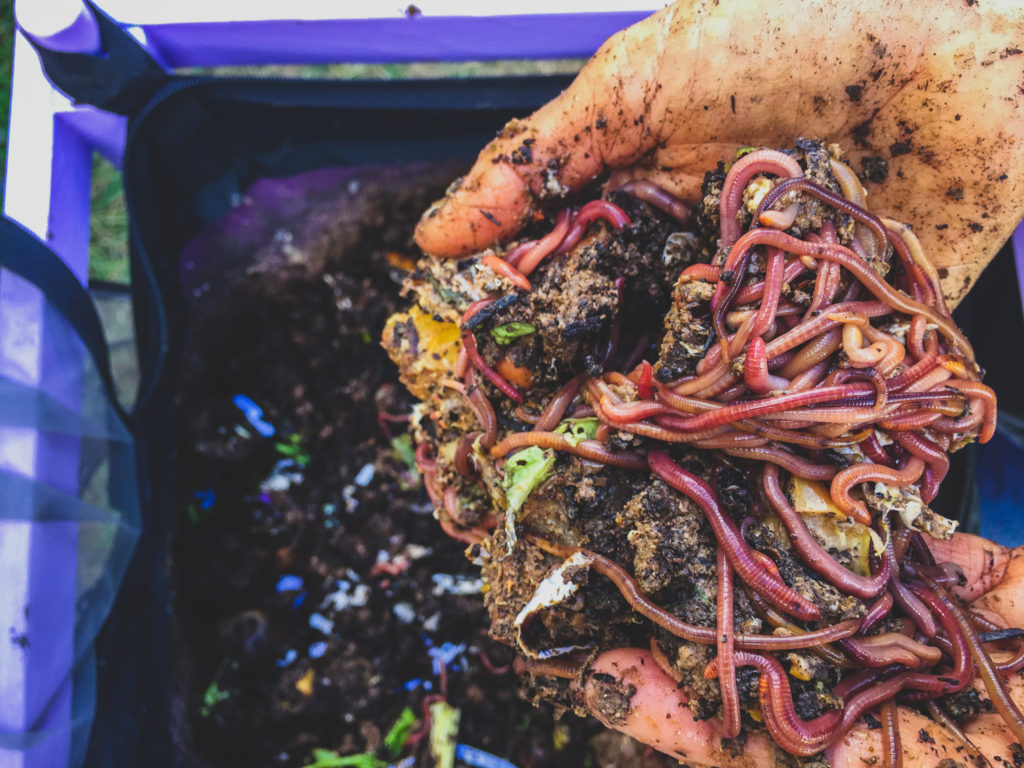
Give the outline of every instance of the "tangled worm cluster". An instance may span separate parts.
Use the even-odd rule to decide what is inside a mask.
[[[483,253],[471,269],[447,283],[464,289],[445,316],[459,312],[453,365],[430,384],[435,406],[454,394],[470,418],[451,417],[445,433],[444,406],[433,409],[434,426],[422,419],[417,462],[445,530],[473,547],[474,557],[502,558],[519,539],[562,563],[545,579],[549,587],[569,564],[609,578],[633,611],[682,641],[716,649],[703,674],[720,685],[719,732],[728,739],[759,718],[780,747],[797,756],[814,755],[840,737],[860,715],[877,706],[891,744],[895,743],[893,701],[920,705],[973,749],[937,701],[981,677],[993,703],[1018,739],[1024,741],[1024,720],[1006,692],[1003,677],[1024,667],[1024,647],[1002,649],[1022,633],[995,629],[958,602],[947,589],[960,575],[951,565],[934,562],[922,533],[948,537],[954,526],[928,510],[949,467],[948,453],[975,439],[986,442],[995,430],[996,397],[981,379],[971,346],[949,315],[936,273],[909,227],[867,211],[864,190],[850,169],[834,157],[805,170],[790,153],[760,148],[741,157],[708,190],[701,213],[705,223],[717,215],[717,244],[678,270],[660,349],[648,332],[634,329],[631,352],[622,343],[628,311],[628,277],[611,280],[614,308],[594,336],[582,368],[545,394],[541,338],[533,339],[534,358],[503,354],[503,337],[541,335],[531,316],[499,327],[498,346],[479,333],[483,325],[534,290],[535,276],[597,239],[629,230],[634,223],[624,209],[603,198],[558,213],[551,230],[499,253]],[[714,626],[690,624],[652,600],[629,569],[606,554],[579,545],[581,537],[532,532],[509,483],[516,457],[531,449],[666,484],[698,507],[712,532],[717,554]],[[794,553],[809,573],[860,604],[859,616],[825,624],[822,606],[788,580],[773,557],[750,543],[749,526],[768,516],[780,521]],[[840,671],[831,693],[842,706],[803,720],[795,707],[791,680],[778,655],[807,648]],[[746,518],[729,513],[709,479],[685,467],[694,450],[708,461],[741,471],[755,504]],[[839,543],[825,541],[807,526],[807,494],[828,513],[866,532],[866,568],[854,568]],[[694,211],[650,182],[632,182],[616,192],[654,206],[679,228],[693,228]],[[536,676],[573,677],[580,662],[569,647],[520,661],[518,669]],[[757,670],[756,718],[744,720],[737,668]],[[775,634],[745,634],[736,628],[738,592]],[[393,331],[385,342],[405,374],[414,375],[408,339]],[[517,618],[517,627],[548,606],[535,596]],[[467,487],[486,488],[482,503]]]

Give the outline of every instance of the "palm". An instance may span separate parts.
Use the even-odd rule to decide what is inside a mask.
[[[661,672],[646,650],[621,649],[600,655],[590,670],[613,676],[589,676],[584,687],[584,699],[590,710],[607,724],[674,756],[682,757],[686,763],[725,766],[768,765],[776,764],[776,748],[766,734],[750,734],[741,757],[723,750],[711,722],[694,722],[676,683]],[[1024,626],[1024,548],[1011,551],[975,536],[957,535],[952,542],[931,545],[938,560],[953,560],[963,567],[969,585],[959,592],[964,599],[973,600],[973,607],[1006,626]],[[951,734],[916,710],[900,708],[898,713],[903,752],[903,765],[910,768],[952,765],[941,761],[952,758],[956,765],[971,764],[970,756]],[[834,768],[854,768],[882,762],[874,759],[881,755],[881,731],[860,722],[826,752]],[[1007,765],[1014,764],[1011,746],[1016,741],[995,712],[983,714],[964,728],[966,735],[991,763],[998,756]],[[606,701],[615,701],[622,684],[636,688],[628,714],[609,717]],[[1024,681],[1014,675],[1008,687],[1019,708],[1024,704]],[[985,696],[980,680],[974,685]]]
[[[955,304],[1009,235],[1024,209],[1024,96],[1020,87],[1024,57],[1014,41],[1024,40],[1024,9],[1009,3],[1005,12],[957,3],[871,2],[829,5],[803,0],[762,3],[752,0],[715,3],[680,2],[609,40],[566,92],[524,121],[510,124],[502,136],[486,148],[458,192],[422,221],[416,235],[423,249],[439,255],[463,256],[511,236],[554,183],[574,190],[610,168],[625,176],[649,177],[687,199],[696,199],[704,172],[745,144],[788,146],[801,134],[838,142],[857,171],[878,157],[889,165],[884,183],[867,183],[873,209],[912,224],[943,275],[946,295]],[[529,163],[518,152],[527,140]]]

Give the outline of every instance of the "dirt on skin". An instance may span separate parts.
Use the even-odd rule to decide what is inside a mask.
[[[537,709],[519,696],[519,683],[509,669],[512,652],[489,638],[479,571],[439,528],[413,461],[405,422],[412,402],[378,341],[386,318],[403,303],[398,290],[417,254],[409,238],[420,211],[441,191],[452,170],[444,166],[371,170],[316,183],[318,192],[277,220],[255,197],[243,212],[267,231],[215,229],[199,236],[210,261],[189,251],[190,327],[179,402],[183,416],[176,483],[180,490],[173,536],[175,634],[172,706],[178,766],[301,766],[314,763],[315,748],[406,766],[434,766],[423,730],[425,697],[441,694],[462,713],[456,741],[503,758],[515,766],[664,766],[667,762],[625,738],[547,704]],[[416,716],[409,735],[391,750],[384,739],[406,707]]]

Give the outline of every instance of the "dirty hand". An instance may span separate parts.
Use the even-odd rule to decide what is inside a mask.
[[[682,0],[606,41],[567,91],[523,121],[512,121],[484,151],[457,189],[425,215],[415,234],[425,252],[448,257],[464,256],[511,237],[547,199],[569,193],[612,168],[618,180],[648,178],[687,200],[697,200],[703,173],[744,145],[790,146],[797,137],[806,136],[839,143],[849,164],[866,176],[872,210],[912,224],[940,272],[947,297],[955,305],[1010,234],[1024,211],[1024,6],[1015,0],[867,0],[855,3],[813,0],[721,0]]]
[[[776,766],[776,747],[765,733],[749,734],[742,755],[723,750],[712,721],[694,721],[684,692],[677,689],[676,682],[660,670],[649,650],[623,648],[601,654],[588,670],[582,696],[589,710],[608,725],[691,765],[742,766]],[[1024,548],[1010,550],[978,537],[958,533],[951,542],[933,542],[929,545],[938,561],[954,561],[963,567],[968,587],[956,590],[963,599],[973,601],[973,608],[999,624],[1011,627],[1024,626]],[[904,768],[931,768],[940,766],[973,764],[972,755],[945,729],[917,711],[901,707],[897,709]],[[863,719],[825,752],[834,768],[861,768],[866,765],[883,765],[881,728],[869,729]],[[993,758],[1003,758],[1003,765],[1014,765],[1013,736],[996,712],[985,712],[962,729],[980,752],[994,765]],[[1017,706],[1024,709],[1024,680],[1015,675],[1010,678],[1008,688]],[[988,697],[980,679],[973,684],[983,696]],[[632,687],[635,691],[624,709],[623,702]]]

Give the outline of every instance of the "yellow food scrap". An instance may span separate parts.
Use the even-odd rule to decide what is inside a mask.
[[[456,748],[456,740],[459,728],[461,714],[460,710],[451,706],[445,701],[439,701],[431,704],[429,708],[432,720],[429,742],[430,753],[434,759],[436,768],[454,768]]]
[[[793,656],[789,674],[798,679],[806,682],[811,680],[813,676],[813,671],[805,658],[800,656]]]
[[[756,722],[763,722],[763,716],[759,708],[748,708],[746,711],[749,716]]]
[[[792,497],[794,509],[803,515],[814,514],[829,514],[841,518],[847,517],[833,503],[828,489],[820,482],[794,476],[792,486]]]
[[[794,509],[801,514],[808,529],[814,538],[828,550],[849,551],[851,559],[849,567],[856,572],[867,576],[869,572],[868,554],[872,531],[868,527],[852,521],[833,504],[827,487],[820,482],[794,477],[790,489]],[[780,521],[772,515],[773,529],[777,534],[786,536]]]
[[[307,697],[311,696],[313,692],[314,669],[308,669],[304,675],[295,683],[295,688],[302,694]]]
[[[552,743],[556,751],[561,751],[569,744],[571,737],[571,733],[567,723],[555,723],[552,734]]]
[[[455,364],[461,347],[460,330],[457,324],[445,321],[438,321],[415,305],[408,312],[395,314],[388,319],[382,335],[382,344],[401,371],[401,379],[414,396],[422,400],[429,399],[431,390],[439,387],[440,380],[454,376]]]
[[[389,264],[396,268],[406,271],[411,271],[415,269],[416,263],[414,259],[395,251],[387,251],[385,256]]]

